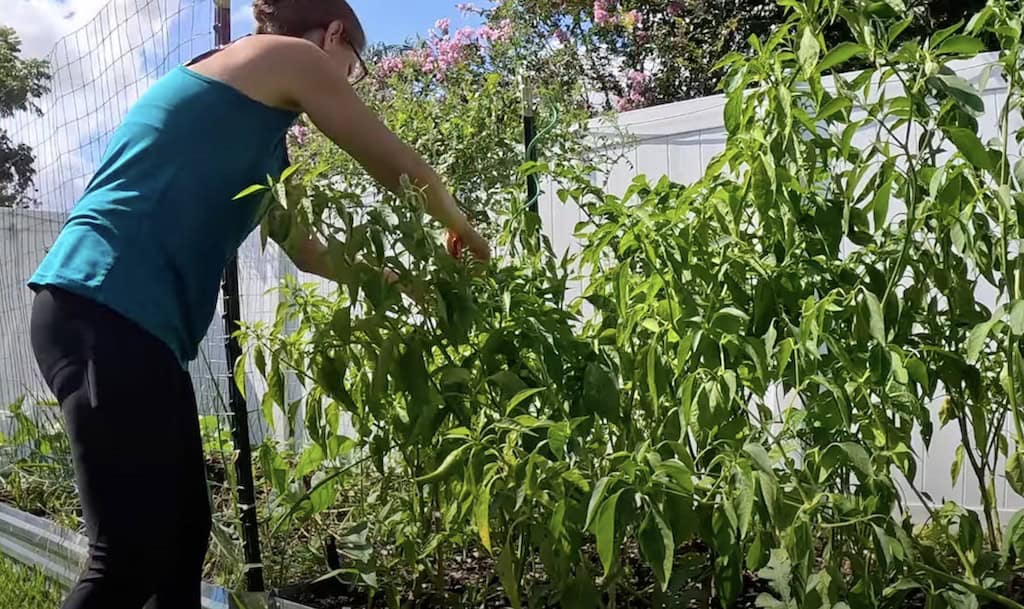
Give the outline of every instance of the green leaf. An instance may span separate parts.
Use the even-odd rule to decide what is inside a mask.
[[[1012,517],[1005,530],[1002,551],[1005,557],[1008,557],[1012,550],[1018,560],[1024,557],[1024,510],[1020,510]]]
[[[925,364],[919,359],[913,357],[907,360],[906,365],[907,370],[910,376],[923,390],[927,390],[930,385],[928,373]]]
[[[694,488],[693,472],[687,466],[677,459],[669,459],[657,464],[656,472],[665,475],[677,486],[685,491],[692,491]]]
[[[883,566],[890,569],[893,564],[892,540],[891,539],[882,528],[875,524],[872,525],[878,545],[884,559]]]
[[[1009,485],[1013,491],[1019,495],[1024,496],[1024,456],[1020,447],[1015,447],[1015,449],[1010,455],[1007,461],[1005,473]]]
[[[514,609],[521,609],[522,606],[519,591],[519,578],[517,574],[514,555],[511,548],[510,544],[506,541],[498,558],[497,565],[498,575],[505,593]]]
[[[607,476],[602,478],[597,482],[591,495],[588,507],[587,515],[584,528],[590,530],[593,523],[596,517],[598,509],[603,502],[608,489],[609,484],[614,480]]]
[[[979,609],[980,606],[977,595],[971,592],[960,592],[955,589],[947,589],[940,594],[942,600],[949,609]]]
[[[900,15],[906,13],[907,7],[903,0],[884,0],[885,4],[889,6],[896,15]]]
[[[464,444],[449,453],[438,469],[431,473],[416,479],[415,481],[420,484],[430,484],[442,481],[450,477],[456,467],[461,461],[467,451],[472,445],[470,444]]]
[[[233,379],[234,377],[234,382],[240,393],[243,399],[246,397],[246,366],[247,358],[243,354],[235,363]]]
[[[540,393],[546,390],[546,387],[539,387],[524,390],[519,392],[511,399],[506,407],[506,417],[520,404],[531,397]]]
[[[791,586],[792,578],[792,562],[785,549],[780,548],[771,550],[769,563],[757,573],[758,578],[768,583],[773,590],[780,596],[783,601],[790,601],[792,594]]]
[[[477,494],[474,507],[474,520],[478,530],[481,542],[488,552],[492,552],[492,547],[489,522],[489,514],[491,501],[490,486],[484,483],[480,488]]]
[[[768,454],[765,448],[759,444],[749,443],[744,446],[743,450],[763,472],[774,475],[774,471]]]
[[[787,338],[779,344],[777,359],[778,365],[778,374],[783,376],[787,368],[794,349],[794,343],[792,338]]]
[[[943,129],[946,136],[950,139],[960,152],[971,164],[980,169],[990,170],[994,168],[994,163],[986,148],[975,132],[965,128],[959,127],[947,127]]]
[[[600,595],[590,576],[586,574],[586,570],[578,569],[575,576],[568,584],[561,595],[560,602],[561,609],[593,609],[600,606]]]
[[[584,375],[583,396],[583,406],[589,411],[600,415],[609,421],[616,422],[620,420],[620,398],[619,389],[613,376],[604,367],[592,362],[587,365]]]
[[[647,350],[646,373],[648,389],[650,393],[651,402],[655,409],[658,413],[659,397],[657,378],[657,334],[650,344]]]
[[[1009,323],[1011,332],[1013,336],[1019,336],[1024,335],[1024,300],[1018,300],[1013,306],[1011,310]]]
[[[268,186],[259,184],[254,185],[250,186],[234,196],[232,200],[235,201],[245,198],[255,193],[264,191],[269,190]]]
[[[939,84],[939,87],[965,107],[977,113],[983,113],[985,109],[984,101],[977,90],[971,83],[960,77],[952,74],[940,74],[934,77]]]
[[[468,369],[456,367],[454,368],[450,367],[443,370],[439,381],[442,386],[463,385],[470,383],[474,377]]]
[[[951,483],[955,486],[957,483],[962,467],[963,461],[965,457],[965,450],[963,444],[957,444],[955,451],[955,457],[951,466],[950,472],[951,478]]]
[[[880,230],[886,223],[888,219],[888,214],[895,176],[891,172],[891,167],[887,165],[890,170],[889,174],[877,191],[872,201],[871,205],[873,213],[874,227],[876,232]]]
[[[279,179],[279,182],[285,182],[300,168],[300,164],[293,164],[286,168],[282,173]]]
[[[548,430],[548,443],[552,450],[558,458],[564,460],[566,457],[566,449],[571,433],[569,423],[565,421],[561,421],[551,426]]]
[[[884,316],[882,312],[881,305],[877,297],[870,291],[864,290],[865,302],[868,310],[869,318],[869,326],[872,337],[882,345],[887,344],[887,336],[885,328]]]
[[[764,472],[758,472],[758,485],[763,502],[763,504],[771,518],[775,518],[776,508],[776,499],[778,495],[779,485],[773,474],[768,474]]]
[[[858,444],[850,442],[839,443],[840,447],[849,459],[851,465],[861,476],[863,481],[873,478],[874,474],[870,458],[864,447]]]
[[[754,505],[756,497],[756,490],[754,484],[754,479],[752,475],[743,474],[743,483],[737,490],[737,494],[735,498],[738,523],[739,534],[741,538],[746,538],[752,520]]]
[[[667,590],[672,570],[675,545],[672,532],[657,509],[652,506],[644,520],[638,532],[638,540],[641,552],[648,564],[652,569],[663,591]]]
[[[510,396],[514,396],[527,388],[526,383],[516,374],[509,370],[502,370],[492,375],[488,379],[500,388],[505,395]]]
[[[616,551],[615,536],[615,523],[618,500],[624,491],[619,490],[601,504],[594,524],[598,553],[603,566],[605,576],[609,574],[614,564]]]
[[[852,107],[852,103],[850,99],[846,97],[835,97],[823,106],[820,109],[816,118],[820,121],[824,120],[839,112],[847,110]]]
[[[725,106],[724,115],[725,126],[729,134],[736,134],[739,130],[741,126],[743,105],[744,98],[742,89],[731,94]]]
[[[844,64],[855,57],[866,55],[868,51],[866,47],[860,44],[849,42],[844,42],[829,50],[817,67],[818,72],[823,72],[839,65]]]
[[[903,578],[896,583],[886,588],[883,592],[883,598],[890,598],[899,592],[903,592],[921,589],[921,585],[913,579]]]
[[[730,334],[737,334],[746,325],[750,318],[746,313],[734,307],[724,307],[713,315],[710,326]]]
[[[961,35],[955,35],[945,40],[934,50],[938,53],[946,54],[967,55],[973,56],[984,51],[985,47],[984,43],[980,40],[971,36]]]
[[[348,344],[351,340],[351,313],[350,308],[346,307],[337,310],[332,317],[331,327],[334,333],[343,344]]]
[[[994,317],[991,319],[981,323],[973,328],[966,342],[966,353],[968,363],[976,363],[992,330],[999,322],[998,318]]]
[[[261,410],[264,420],[271,429],[276,429],[274,413],[275,405],[272,395],[269,391],[263,394],[261,401]]]
[[[324,454],[322,448],[317,444],[310,444],[303,452],[299,462],[296,467],[295,474],[297,478],[303,478],[311,473],[319,467],[324,459]]]
[[[1020,189],[1024,189],[1024,158],[1022,158],[1016,162],[1014,166],[1014,176],[1017,182],[1017,187]]]
[[[798,60],[806,75],[813,73],[820,56],[821,47],[817,37],[810,27],[805,27],[802,36],[798,52]]]

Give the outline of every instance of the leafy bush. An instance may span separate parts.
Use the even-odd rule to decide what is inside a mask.
[[[272,489],[273,518],[285,528],[339,508],[361,543],[377,549],[352,557],[345,572],[396,606],[406,596],[427,604],[454,593],[483,603],[487,590],[454,591],[447,571],[461,552],[480,552],[512,606],[677,606],[712,593],[723,606],[736,603],[754,572],[768,587],[757,600],[762,607],[894,607],[917,595],[934,607],[973,607],[980,599],[1015,608],[1013,576],[1024,550],[1024,517],[1000,526],[993,489],[1004,457],[1009,484],[1020,493],[1023,301],[1021,170],[1012,168],[1021,96],[1020,17],[1010,3],[993,2],[968,24],[897,44],[910,22],[893,3],[826,0],[788,4],[790,17],[771,36],[724,60],[728,144],[701,180],[688,186],[639,178],[623,197],[612,196],[591,183],[593,167],[555,161],[520,169],[551,174],[589,219],[577,228],[584,249],[575,260],[557,259],[511,180],[497,179],[486,189],[504,254],[481,276],[447,257],[412,196],[353,213],[362,195],[342,195],[330,186],[331,164],[268,194],[276,206],[267,230],[307,230],[328,237],[336,267],[343,270],[338,292],[322,296],[316,286],[287,282],[276,325],[249,327],[245,337],[268,387],[266,414],[278,411],[311,442],[291,459],[274,444],[263,446],[259,461]],[[981,512],[935,503],[913,487],[919,457],[911,447],[916,432],[928,443],[933,433],[929,405],[937,394],[945,397],[940,423],[963,431],[956,469],[966,462],[984,492]],[[1005,78],[1011,90],[998,137],[985,143],[977,133],[983,98],[947,64],[982,51],[981,36],[997,39],[1001,50],[989,76]],[[901,488],[909,488],[930,512],[926,529],[915,528]],[[372,270],[387,265],[399,271],[418,298],[407,298]],[[289,374],[306,388],[301,401],[286,403],[282,389]],[[841,25],[853,40],[828,49],[822,32]],[[976,296],[981,280],[995,288],[1000,306],[993,311]],[[835,67],[854,58],[872,67],[850,77],[833,74]],[[584,275],[584,298],[568,303],[567,281]],[[354,504],[341,494],[349,483],[365,490]],[[871,135],[864,149],[852,145],[858,132]],[[356,433],[342,436],[346,418]]]

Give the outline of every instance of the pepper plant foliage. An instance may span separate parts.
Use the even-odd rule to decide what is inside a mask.
[[[1024,516],[1000,523],[995,492],[1002,477],[1022,493],[1024,282],[1021,142],[1021,18],[1018,4],[994,0],[968,23],[901,42],[910,22],[898,1],[784,0],[787,19],[766,39],[750,39],[751,51],[724,59],[727,147],[694,185],[641,178],[621,197],[592,184],[593,167],[569,162],[527,164],[522,171],[551,173],[588,218],[576,228],[584,249],[572,260],[555,256],[513,183],[488,191],[501,220],[501,256],[482,274],[448,258],[413,195],[354,213],[351,196],[337,193],[317,173],[271,191],[273,230],[313,231],[328,239],[340,282],[336,293],[288,280],[276,325],[248,327],[246,341],[269,388],[264,404],[309,439],[296,456],[271,443],[260,451],[277,526],[295,526],[335,507],[346,484],[368,488],[368,500],[341,506],[347,522],[374,548],[341,569],[397,607],[407,602],[483,603],[489,581],[453,600],[446,569],[465,551],[477,551],[512,607],[684,607],[694,600],[734,605],[757,574],[762,608],[897,607],[916,596],[932,607],[976,607],[979,601],[1019,608],[1011,582],[1024,554]],[[982,491],[983,509],[972,510],[928,496],[915,486],[921,455],[912,448],[918,432],[928,446],[936,430],[929,407],[937,397],[943,404],[936,423],[961,431],[953,478],[964,468]],[[952,69],[983,50],[982,37],[997,40],[1000,49],[973,84]],[[417,298],[406,298],[375,271],[385,265],[399,272]],[[1010,92],[996,107],[978,92],[991,79],[1002,79]],[[853,40],[830,48],[822,33],[841,23]],[[836,75],[833,68],[854,58],[872,67],[852,75]],[[978,116],[999,116],[999,134],[980,136]],[[298,402],[284,399],[288,374],[305,388]],[[585,278],[584,297],[568,300],[568,279]],[[911,520],[910,500],[925,505],[926,519]],[[985,284],[995,301],[979,298]]]

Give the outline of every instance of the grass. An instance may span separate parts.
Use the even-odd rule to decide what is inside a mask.
[[[56,609],[60,606],[63,594],[59,586],[49,580],[39,570],[24,566],[12,560],[0,555],[0,607],[24,609]]]

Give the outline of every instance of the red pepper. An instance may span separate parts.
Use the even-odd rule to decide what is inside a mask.
[[[447,251],[452,257],[458,260],[462,260],[463,248],[463,243],[461,237],[452,231],[449,231],[447,238]]]

